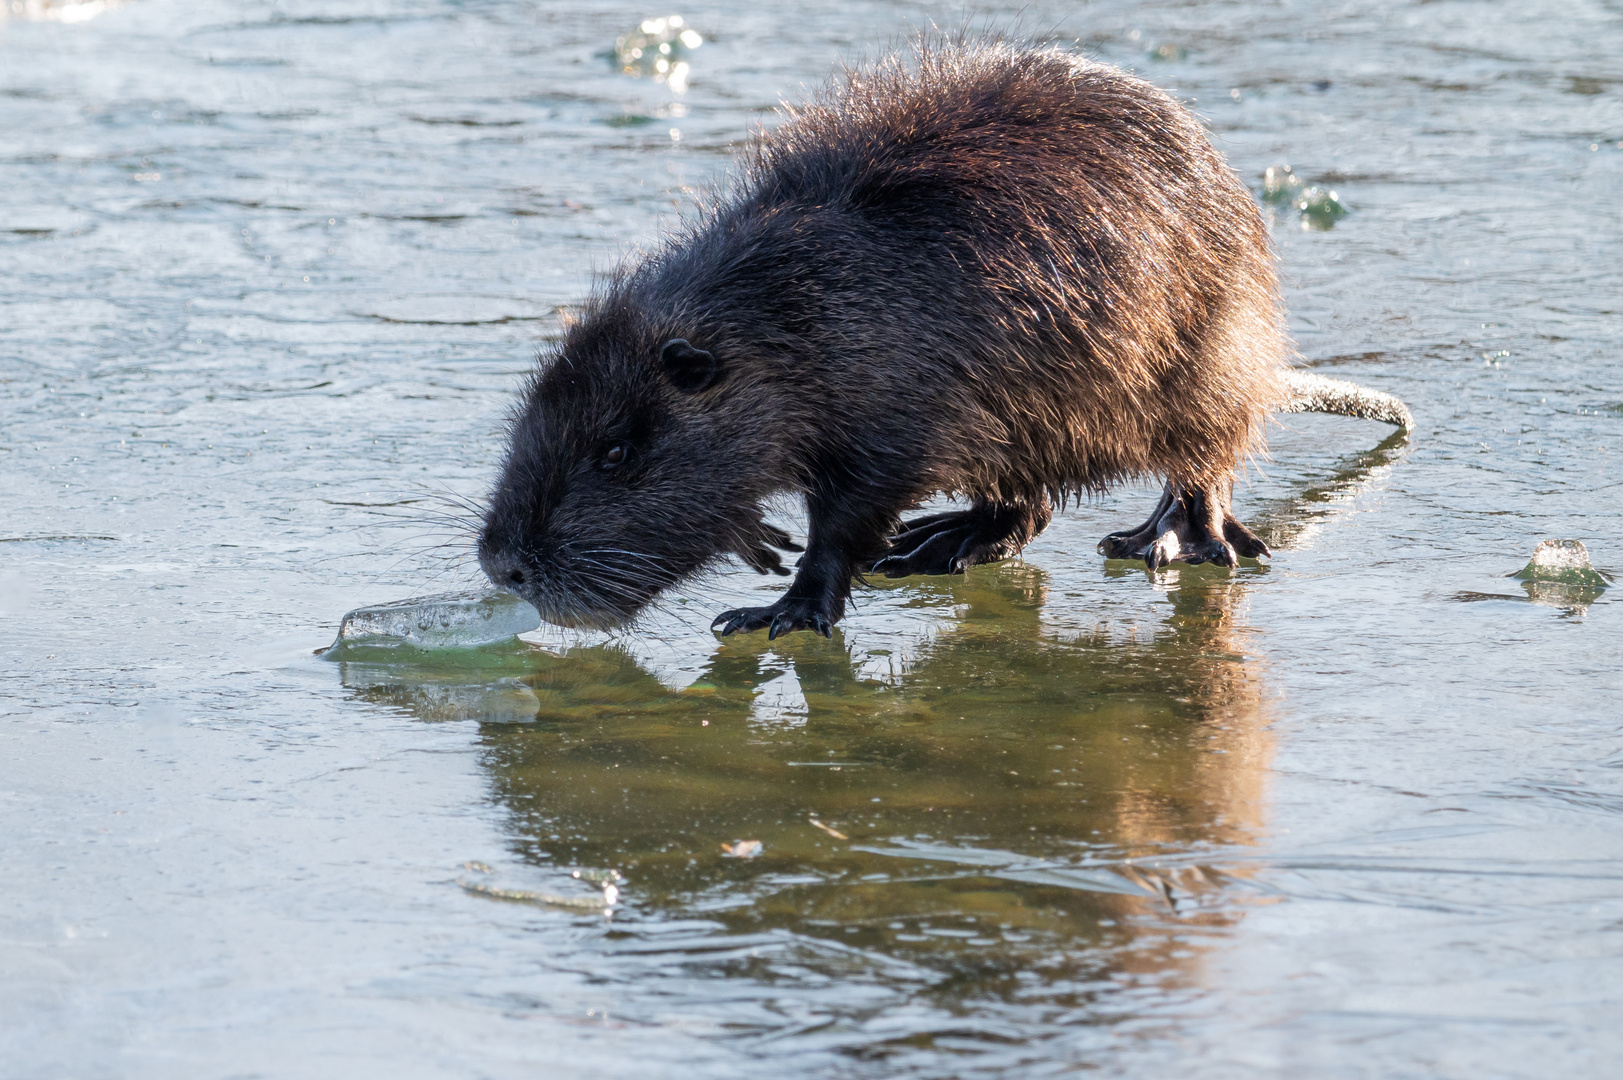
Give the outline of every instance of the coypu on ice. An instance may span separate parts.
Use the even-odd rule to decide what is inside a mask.
[[[1356,412],[1408,426],[1408,411],[1395,399],[1323,378],[1292,375],[1269,234],[1254,200],[1188,111],[1164,92],[1118,69],[1053,50],[975,43],[928,43],[847,74],[745,149],[740,176],[676,236],[606,280],[526,387],[479,544],[481,564],[495,584],[519,593],[557,624],[611,627],[631,618],[661,591],[730,552],[762,572],[786,573],[774,549],[800,550],[763,518],[762,501],[784,491],[805,496],[810,534],[791,587],[771,606],[725,611],[714,623],[720,632],[811,629],[829,635],[859,575],[951,574],[1014,555],[1050,522],[1053,504],[1141,476],[1166,480],[1150,519],[1099,543],[1107,557],[1228,564],[1268,551],[1230,512],[1236,465],[1263,448],[1266,416],[1282,409]],[[941,492],[969,499],[968,508],[903,521],[904,513]]]

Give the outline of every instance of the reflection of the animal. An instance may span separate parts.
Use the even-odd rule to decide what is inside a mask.
[[[1199,936],[1238,917],[1243,845],[1265,823],[1265,783],[1272,750],[1258,648],[1242,619],[1247,585],[1266,570],[1171,569],[1155,579],[1165,603],[1133,626],[1107,623],[1080,635],[1044,618],[1049,582],[1042,570],[1016,563],[891,585],[911,608],[953,613],[899,651],[858,647],[857,635],[726,638],[698,679],[675,691],[615,647],[491,653],[489,671],[349,667],[344,680],[361,695],[430,717],[478,716],[490,774],[517,850],[535,868],[618,870],[631,909],[659,920],[703,915],[728,939],[787,941],[794,959],[734,956],[714,963],[767,978],[907,979],[879,970],[892,961],[935,974],[927,983],[940,1004],[1009,1001],[1032,993],[1081,1007],[1106,977],[1178,982],[1200,976]],[[1330,482],[1262,515],[1284,521],[1354,484],[1391,459],[1388,447],[1355,460]],[[1110,563],[1091,589],[1144,585],[1142,564]],[[723,842],[761,841],[758,858],[728,858]],[[1281,525],[1270,539],[1282,548],[1291,540]]]
[[[524,655],[529,672],[484,685],[482,734],[498,799],[511,815],[511,833],[526,858],[546,866],[615,869],[624,875],[624,896],[647,911],[705,912],[732,931],[785,931],[976,972],[995,983],[1032,968],[1064,982],[1101,962],[1094,944],[1109,944],[1115,970],[1175,971],[1188,965],[1159,954],[1184,949],[1162,934],[1135,940],[1134,922],[1174,919],[1184,926],[1232,918],[1222,874],[1201,861],[1200,849],[1241,844],[1262,818],[1262,779],[1269,753],[1260,682],[1235,615],[1245,581],[1208,569],[1183,569],[1160,624],[1131,642],[1103,627],[1097,636],[1065,641],[1044,628],[1045,575],[1032,567],[1013,564],[905,585],[920,602],[954,606],[962,614],[889,679],[867,678],[843,635],[721,641],[701,679],[672,692],[622,652],[606,647]],[[450,693],[356,668],[345,677],[363,696],[442,716]],[[757,698],[793,679],[797,707],[764,714]],[[759,858],[729,859],[720,844],[740,839],[762,841]],[[501,700],[517,705],[519,714],[498,720]],[[965,986],[966,996],[983,997],[989,986]]]

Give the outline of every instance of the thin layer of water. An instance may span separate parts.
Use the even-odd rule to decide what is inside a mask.
[[[1545,538],[1580,538],[1599,571],[1623,569],[1617,499],[1623,380],[1615,363],[1623,154],[1623,14],[1615,4],[1125,5],[993,7],[985,16],[1134,68],[1193,103],[1257,195],[1279,164],[1347,209],[1322,230],[1290,201],[1271,204],[1296,338],[1313,369],[1400,394],[1419,422],[1412,443],[1373,423],[1291,415],[1240,491],[1241,511],[1279,552],[1269,566],[1146,572],[1093,554],[1098,536],[1142,515],[1149,491],[1131,488],[1062,514],[1019,563],[865,590],[835,638],[713,638],[711,616],[780,586],[733,565],[682,591],[633,630],[409,656],[316,659],[348,609],[478,584],[462,526],[499,460],[503,411],[532,356],[599,270],[664,227],[749,130],[843,59],[962,12],[915,4],[835,4],[796,14],[710,2],[680,12],[698,36],[683,85],[626,72],[613,50],[657,12],[611,3],[587,12],[509,2],[139,3],[0,7],[0,494],[0,899],[0,1057],[7,1075],[529,1075],[565,1060],[580,1074],[1042,1075],[1084,1068],[1110,1075],[1539,1076],[1619,1061],[1623,766],[1616,716],[1623,658],[1615,587],[1557,596],[1512,578]]]

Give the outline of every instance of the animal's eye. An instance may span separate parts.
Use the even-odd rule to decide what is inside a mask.
[[[602,463],[605,468],[612,468],[622,464],[629,458],[630,448],[624,443],[616,443],[609,447],[603,456]]]

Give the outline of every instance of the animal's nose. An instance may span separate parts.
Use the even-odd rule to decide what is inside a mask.
[[[502,589],[523,595],[532,575],[517,556],[508,551],[481,551],[480,558],[481,567],[493,584]]]

